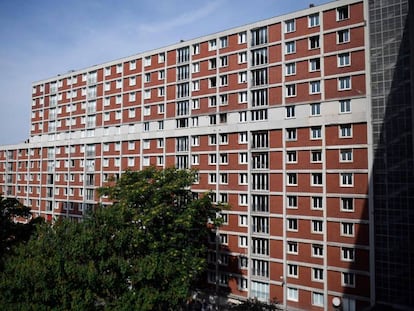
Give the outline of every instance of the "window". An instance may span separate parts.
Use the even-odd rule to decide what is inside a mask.
[[[297,173],[287,173],[287,185],[297,185]]]
[[[228,66],[228,56],[224,56],[220,57],[220,67],[224,67]]]
[[[228,244],[228,238],[227,234],[220,234],[220,244],[228,245],[226,244]]]
[[[352,126],[349,124],[345,124],[347,125],[340,125],[339,128],[340,132],[339,135],[341,138],[352,137]]]
[[[144,59],[144,66],[150,66],[151,64],[151,56],[146,56]]]
[[[288,75],[292,75],[296,74],[296,63],[289,63],[285,65],[285,75],[288,76]]]
[[[159,72],[158,70],[158,79],[160,80],[164,80],[165,78],[165,71],[164,70],[160,70]]]
[[[227,86],[228,84],[228,76],[226,75],[221,75],[219,78],[220,82],[220,86]]]
[[[238,75],[238,83],[247,83],[247,72],[239,72]]]
[[[228,144],[228,134],[222,133],[224,134],[219,134],[219,143],[222,144]]]
[[[298,244],[297,242],[289,241],[287,243],[288,248],[287,246],[287,252],[290,254],[298,254]]]
[[[295,106],[287,106],[286,109],[286,118],[294,118],[295,116]]]
[[[314,13],[316,14],[309,15],[308,19],[308,23],[309,27],[315,27],[320,25],[319,13]]]
[[[288,197],[287,195],[287,207],[290,208],[297,208],[298,206],[297,204],[298,200],[297,196],[293,196],[289,195]]]
[[[354,261],[355,255],[355,249],[353,248],[346,247],[342,247],[341,250],[341,259],[344,261]]]
[[[216,173],[209,173],[209,177],[208,182],[210,184],[216,184],[217,180],[217,176]]]
[[[239,142],[240,144],[244,144],[248,142],[248,137],[247,132],[240,132],[239,135]]]
[[[350,212],[354,211],[354,207],[353,200],[352,198],[341,198],[341,210],[344,211]]]
[[[267,120],[268,116],[267,111],[268,113],[267,109],[259,109],[257,110],[252,110],[251,113],[251,117],[252,121],[265,120]]]
[[[144,122],[143,127],[144,127],[144,131],[146,132],[149,131],[149,122]]]
[[[213,88],[217,86],[217,78],[215,77],[210,77],[212,78],[208,78],[209,84],[209,88]]]
[[[349,18],[349,10],[348,6],[345,6],[337,8],[337,21],[339,21],[344,20]]]
[[[151,97],[151,90],[145,90],[144,93],[144,99],[150,99]]]
[[[319,244],[313,244],[312,247],[312,256],[315,257],[322,257],[323,255],[323,246]]]
[[[353,158],[353,153],[352,149],[341,149],[340,152],[340,159],[339,157],[340,162],[352,162]]]
[[[247,185],[248,183],[248,174],[246,173],[239,173],[239,185]]]
[[[254,46],[263,44],[267,43],[267,27],[260,27],[262,28],[257,28],[252,30],[251,33],[251,41],[252,39],[251,45]]]
[[[165,61],[165,53],[159,53],[158,56],[158,63],[164,63]]]
[[[342,53],[338,55],[338,67],[350,66],[350,54],[349,52],[347,53]]]
[[[286,129],[286,140],[289,141],[295,141],[297,138],[297,132],[295,128],[289,128],[291,129]]]
[[[322,173],[312,173],[311,176],[311,185],[314,186],[319,186],[323,184],[323,177]]]
[[[355,275],[354,273],[344,272],[342,274],[342,285],[344,286],[351,287],[355,287]]]
[[[242,111],[240,112],[239,113],[239,121],[242,122],[247,122],[247,113],[246,111]]]
[[[239,236],[239,247],[243,248],[247,248],[248,246],[248,237],[246,236]]]
[[[243,227],[247,227],[248,225],[248,216],[246,215],[239,215],[239,226]]]
[[[313,292],[312,295],[312,303],[313,305],[323,307],[324,305],[324,295],[323,293],[319,293]]]
[[[340,113],[350,113],[351,111],[351,100],[341,100],[339,101],[340,107]]]
[[[344,29],[346,30],[341,30],[337,32],[337,40],[338,44],[346,43],[350,41],[350,33],[349,29]]]
[[[194,44],[192,47],[192,48],[193,55],[196,55],[200,53],[200,48],[199,44]]]
[[[351,77],[340,77],[342,78],[338,78],[338,90],[342,91],[345,90],[350,90],[351,88]]]
[[[252,66],[256,66],[266,64],[268,63],[268,52],[267,48],[260,48],[262,49],[257,49],[252,51],[251,54],[251,62]]]
[[[247,36],[246,32],[242,32],[238,34],[238,42],[239,44],[246,43],[247,41]]]
[[[193,99],[192,102],[192,110],[195,110],[200,108],[199,99]]]
[[[309,49],[316,49],[320,47],[320,41],[319,36],[313,36],[309,38]]]
[[[353,174],[351,173],[341,173],[340,175],[341,183],[340,181],[341,186],[346,187],[353,186]]]
[[[292,42],[286,42],[285,45],[285,54],[290,54],[295,53],[296,49],[295,41],[290,41]]]
[[[245,206],[248,205],[248,198],[247,194],[239,194],[239,205]]]
[[[144,140],[143,141],[143,149],[150,149],[150,140],[146,139]]]
[[[159,104],[157,110],[158,108],[158,114],[160,114],[164,113],[165,109],[165,108],[164,104]]]
[[[198,91],[200,88],[200,84],[199,80],[194,80],[196,81],[192,81],[192,91]]]
[[[309,62],[309,71],[311,72],[320,71],[320,58],[316,58],[314,59],[310,59]]]
[[[128,157],[128,166],[131,167],[135,165],[135,159],[132,157]]]
[[[287,225],[288,231],[298,231],[298,221],[297,219],[289,218],[287,220]]]
[[[227,36],[225,37],[221,37],[220,40],[220,48],[226,48],[228,45],[228,40]]]
[[[129,92],[129,102],[134,102],[136,99],[136,93],[135,92],[131,92],[130,94]]]
[[[321,92],[321,82],[319,81],[313,81],[309,82],[309,93],[312,94],[317,94]]]
[[[354,236],[354,224],[352,223],[341,223],[341,235],[346,236]]]
[[[292,84],[290,85],[286,85],[286,97],[292,97],[296,96],[296,84]]]
[[[295,151],[287,151],[287,163],[297,163],[297,152]]]
[[[285,33],[294,32],[295,30],[295,20],[293,19],[291,20],[285,21]]]
[[[268,93],[267,89],[261,89],[257,90],[252,90],[251,93],[251,99],[252,107],[263,106],[267,106],[268,104]]]
[[[289,277],[293,277],[297,278],[298,276],[298,265],[290,264],[288,264],[287,267],[287,274]]]
[[[317,281],[323,281],[324,278],[323,269],[319,268],[312,268],[312,280]]]
[[[242,52],[238,53],[238,62],[239,64],[246,63],[247,61],[247,53],[245,52]]]
[[[217,158],[216,154],[210,154],[209,157],[209,162],[210,166],[212,164],[216,164],[217,162]]]
[[[145,106],[143,110],[144,110],[143,113],[144,116],[149,116],[151,113],[151,106]]]
[[[165,96],[165,88],[163,87],[158,87],[158,97],[161,97]]]
[[[239,164],[247,164],[248,162],[248,158],[247,153],[239,153]]]
[[[226,173],[220,173],[219,178],[220,176],[220,184],[228,184],[228,174]]]
[[[310,103],[310,108],[311,116],[319,116],[321,113],[321,104],[319,103],[312,103],[311,105]]]
[[[312,220],[312,233],[323,233],[323,221],[319,220]]]
[[[228,164],[228,157],[227,153],[220,153],[220,164]]]
[[[320,126],[316,126],[318,127],[311,127],[310,132],[311,130],[311,139],[321,139],[322,135],[322,130]]]
[[[211,50],[215,50],[217,48],[217,44],[216,39],[213,39],[209,41],[209,48],[210,52]]]
[[[299,292],[297,288],[293,288],[289,287],[287,289],[287,299],[291,301],[298,301],[299,297],[297,296],[299,296]]]

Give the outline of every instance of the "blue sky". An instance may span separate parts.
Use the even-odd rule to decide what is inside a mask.
[[[313,2],[316,6],[330,1],[328,0],[193,0],[69,0],[62,1],[41,0],[0,0],[0,122],[0,145],[20,143],[29,137],[31,97],[31,83],[61,74],[73,69],[80,69],[178,42],[182,39],[190,39],[306,8]]]

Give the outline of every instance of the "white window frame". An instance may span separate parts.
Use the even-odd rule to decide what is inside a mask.
[[[351,54],[348,52],[343,52],[345,53],[341,53],[337,55],[338,61],[337,66],[340,67],[347,67],[351,65]]]
[[[342,138],[352,138],[352,125],[350,124],[344,124],[339,126],[339,137]]]
[[[354,200],[353,198],[343,197],[340,199],[341,201],[340,203],[341,211],[346,212],[354,212],[355,209],[354,204]]]
[[[351,100],[349,99],[345,99],[347,100],[340,100],[339,103],[339,112],[340,114],[351,113]]]
[[[350,29],[342,29],[337,32],[337,44],[345,44],[350,42]]]
[[[295,75],[296,73],[296,62],[291,62],[293,63],[289,63],[285,64],[285,76]]]
[[[296,28],[296,24],[295,19],[292,19],[285,21],[284,26],[285,24],[285,33],[290,33],[295,32]]]
[[[320,25],[320,18],[319,13],[315,13],[308,16],[308,26],[309,28],[316,27]]]
[[[355,235],[355,224],[353,223],[345,222],[341,222],[341,236],[350,237],[354,237]]]
[[[341,276],[342,286],[345,287],[350,287],[354,288],[355,286],[356,281],[355,279],[356,277],[354,273],[346,272],[342,272],[342,278]]]
[[[343,77],[339,77],[338,80],[338,91],[342,91],[351,90],[352,88],[352,81],[351,76],[345,76]]]
[[[321,92],[321,81],[317,80],[319,81],[313,81],[309,82],[309,94],[313,95],[314,94],[320,94]]]
[[[287,287],[287,300],[291,301],[295,301],[295,302],[299,301],[299,290],[297,288]]]
[[[323,293],[313,292],[312,293],[312,305],[320,307],[323,307],[324,305],[324,295]]]
[[[285,53],[286,55],[290,54],[294,54],[296,51],[296,42],[294,41],[290,41],[285,43]]]

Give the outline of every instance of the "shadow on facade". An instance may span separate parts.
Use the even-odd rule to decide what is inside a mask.
[[[375,254],[375,279],[376,305],[373,310],[412,310],[414,303],[414,173],[413,128],[414,47],[413,28],[414,24],[413,3],[404,0],[392,1],[370,1],[370,26],[372,85],[372,115],[374,156],[373,161],[373,173],[370,181],[374,196],[373,201],[374,238]],[[408,15],[408,6],[412,6]],[[374,272],[371,266],[371,274]]]

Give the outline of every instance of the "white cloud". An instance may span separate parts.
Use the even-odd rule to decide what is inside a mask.
[[[188,12],[184,12],[183,14],[162,22],[156,22],[138,25],[138,31],[142,32],[146,32],[157,33],[166,31],[176,27],[182,26],[193,23],[198,20],[206,17],[213,13],[219,6],[223,4],[223,1],[218,0],[214,1],[207,2],[205,6],[201,7],[196,10]]]

